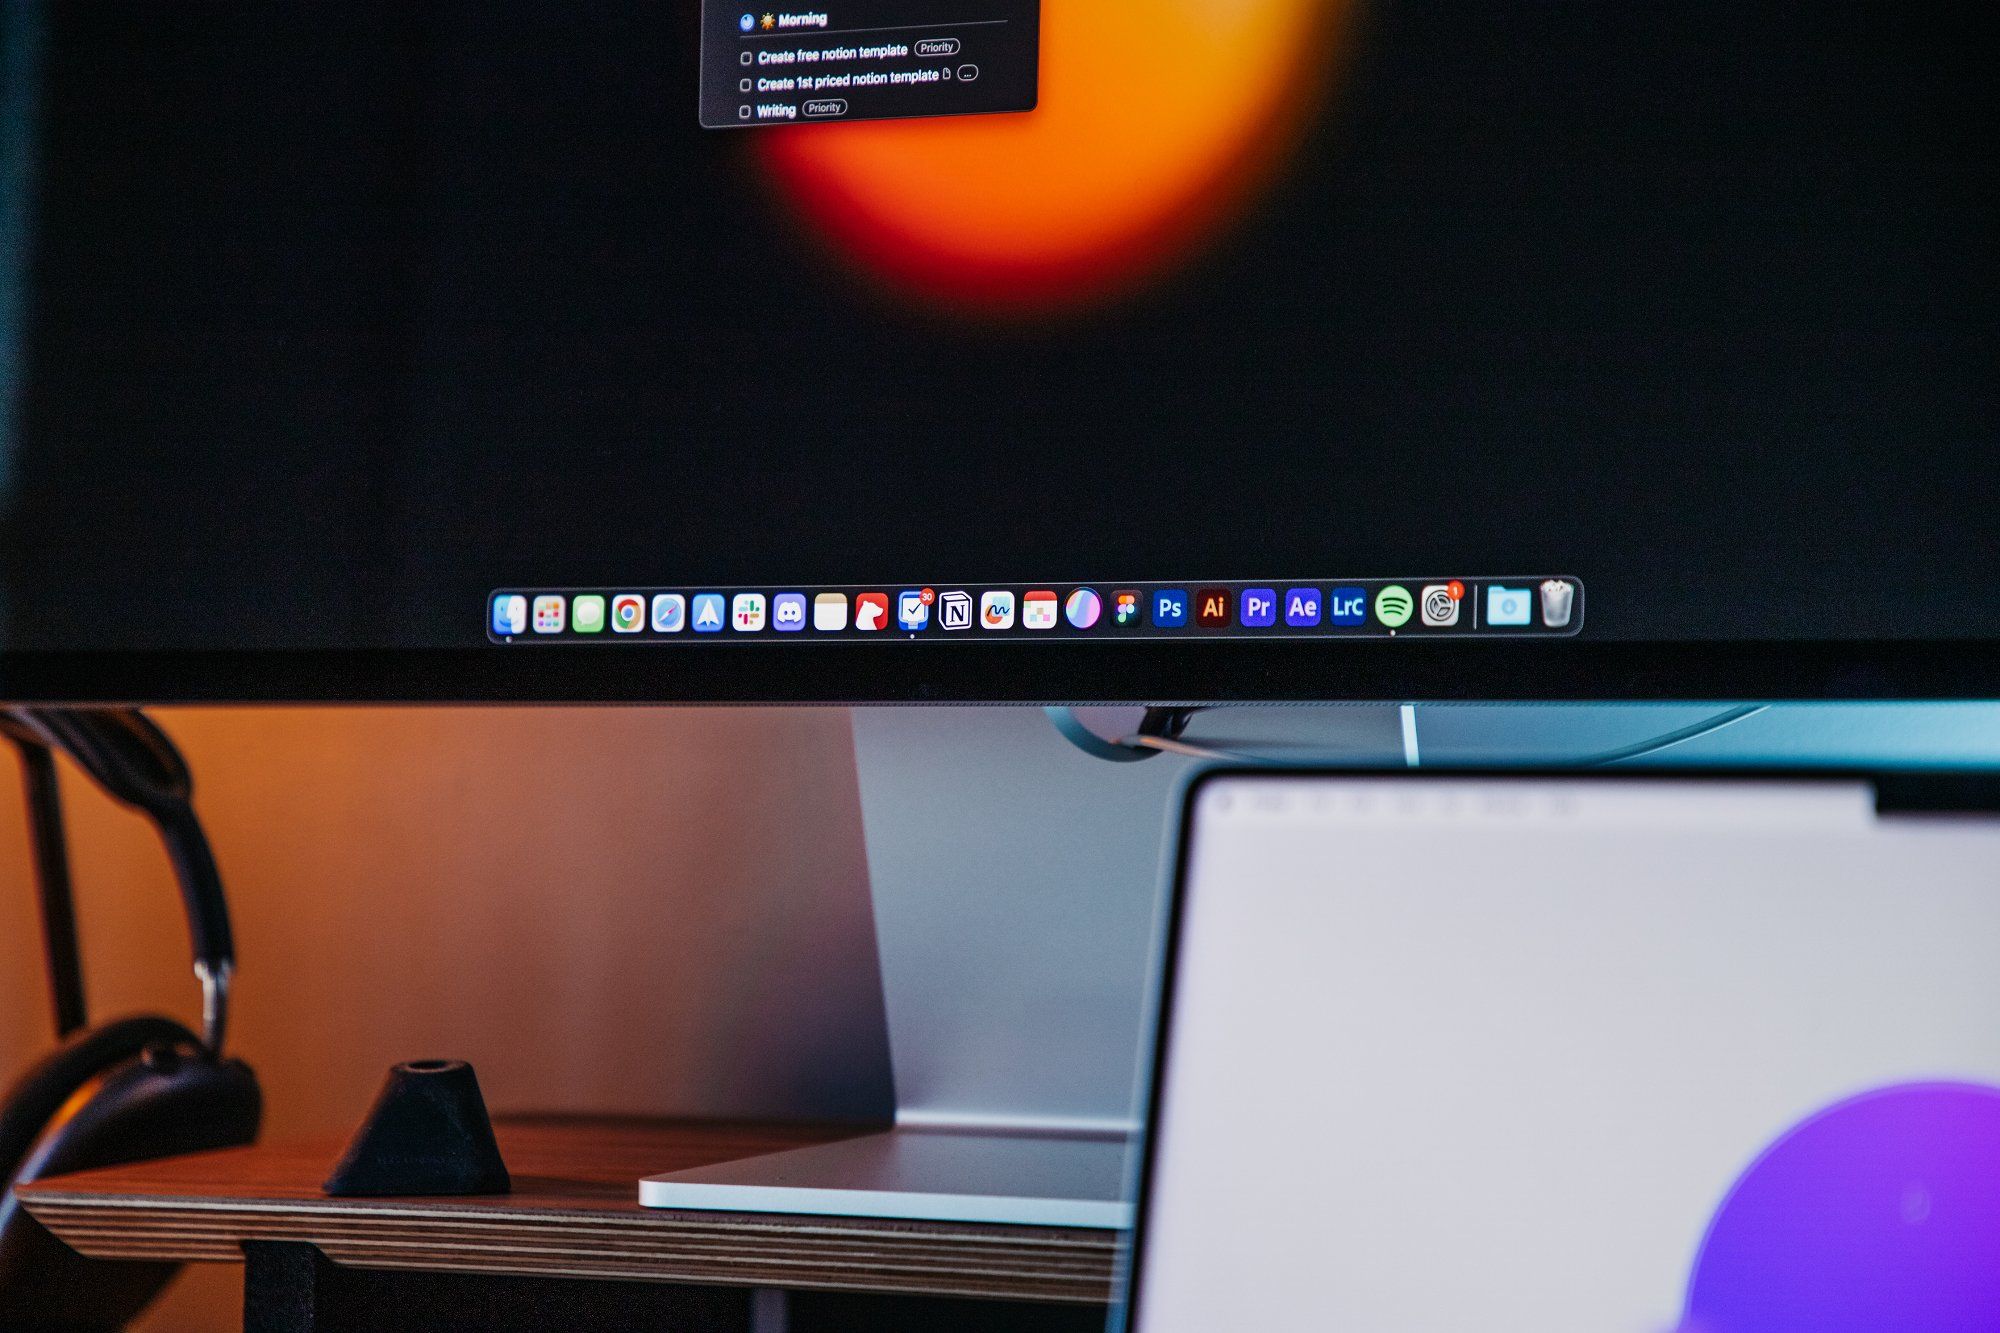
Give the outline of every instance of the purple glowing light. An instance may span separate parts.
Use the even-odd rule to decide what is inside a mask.
[[[1817,1113],[1786,1133],[1742,1175],[1714,1216],[1690,1281],[1682,1333],[1883,1333],[1964,1333],[2000,1329],[2000,1090],[1971,1084],[1929,1083],[1897,1086],[1864,1094]]]

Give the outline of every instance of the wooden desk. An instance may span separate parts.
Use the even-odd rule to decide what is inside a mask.
[[[511,1195],[452,1199],[329,1199],[318,1187],[343,1145],[338,1140],[247,1148],[53,1178],[19,1191],[28,1212],[76,1249],[94,1257],[249,1263],[245,1325],[252,1329],[369,1328],[404,1323],[441,1288],[414,1284],[411,1274],[459,1276],[448,1286],[472,1327],[494,1328],[537,1309],[623,1328],[670,1314],[674,1329],[750,1329],[772,1298],[751,1296],[752,1287],[806,1293],[865,1293],[873,1300],[803,1295],[792,1300],[792,1333],[818,1328],[1084,1328],[1097,1326],[1110,1289],[1116,1237],[1097,1231],[925,1222],[647,1210],[635,1201],[640,1176],[846,1137],[852,1129],[569,1119],[503,1120],[496,1129],[515,1184]],[[673,1284],[679,1292],[648,1292],[645,1284]]]

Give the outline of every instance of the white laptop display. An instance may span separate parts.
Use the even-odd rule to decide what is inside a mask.
[[[1826,1333],[2000,1329],[2000,820],[1967,816],[1878,814],[1871,786],[1843,780],[1371,777],[1220,773],[1191,790],[1178,886],[1129,1316],[1137,1333],[1304,1329],[1396,1333]]]

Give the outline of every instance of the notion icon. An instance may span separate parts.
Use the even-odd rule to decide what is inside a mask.
[[[883,630],[888,622],[889,605],[887,595],[883,593],[860,593],[855,597],[855,628],[860,631],[871,632]]]
[[[1542,583],[1539,588],[1543,622],[1549,629],[1560,629],[1568,627],[1573,616],[1575,586],[1567,580],[1549,580]]]
[[[521,634],[526,631],[529,611],[527,598],[523,595],[513,594],[501,594],[495,596],[492,603],[491,626],[493,633],[503,637]]]
[[[651,604],[651,623],[654,632],[666,634],[681,633],[685,629],[687,606],[684,594],[655,594]]]
[[[1057,623],[1059,611],[1058,599],[1052,590],[1029,591],[1022,600],[1024,628],[1032,630],[1042,630],[1054,628]]]
[[[940,626],[946,631],[957,631],[969,629],[972,625],[973,605],[970,595],[963,591],[947,591],[939,596],[938,601]]]
[[[1016,601],[1013,593],[1009,591],[989,591],[982,594],[980,606],[980,623],[986,630],[1006,630],[1014,627],[1016,620]]]
[[[800,633],[806,626],[806,602],[802,593],[781,593],[773,599],[771,610],[773,628],[780,632]]]
[[[844,594],[829,592],[817,594],[813,604],[813,628],[820,632],[842,632],[848,627],[848,599]]]
[[[732,624],[736,631],[747,633],[761,632],[765,627],[767,618],[767,601],[762,593],[740,593],[735,596],[732,607]]]
[[[1093,589],[1083,588],[1072,591],[1065,604],[1065,615],[1070,625],[1078,630],[1089,629],[1098,624],[1102,611],[1102,601],[1099,594]]]
[[[1498,627],[1526,627],[1532,623],[1532,596],[1527,588],[1511,588],[1496,584],[1487,587],[1486,616],[1488,625]]]
[[[1420,596],[1422,622],[1426,627],[1445,628],[1455,626],[1459,621],[1464,594],[1463,582],[1454,581],[1448,584],[1432,584],[1423,586]]]
[[[646,627],[646,602],[643,596],[636,594],[620,594],[613,598],[611,606],[611,624],[615,633],[624,634],[638,633]]]

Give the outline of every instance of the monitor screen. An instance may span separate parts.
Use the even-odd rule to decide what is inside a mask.
[[[0,695],[127,698],[349,696],[731,699],[1201,700],[1352,697],[1971,696],[1999,693],[2000,181],[1989,111],[2000,11],[1985,3],[1554,5],[1246,0],[859,0],[785,9],[696,0],[254,3],[249,0],[35,0],[7,7],[36,56],[8,93],[12,387],[0,455]]]
[[[2000,1021],[1999,821],[1878,812],[1876,792],[1860,781],[1221,776],[1199,785],[1188,802],[1138,1234],[1131,1333],[1205,1333],[1218,1329],[1478,1330],[1482,1333],[1934,1333],[1992,1327],[2000,1307]]]

